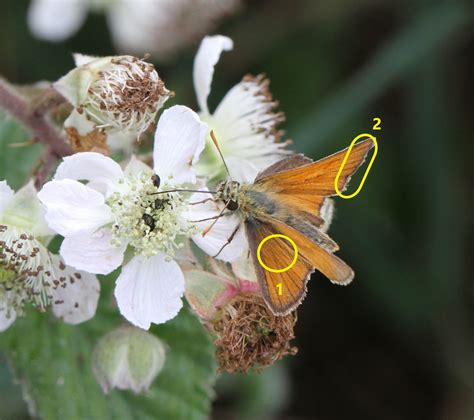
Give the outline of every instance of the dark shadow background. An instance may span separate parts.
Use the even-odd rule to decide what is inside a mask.
[[[211,104],[217,104],[227,90],[247,72],[266,73],[272,82],[271,89],[288,118],[284,126],[296,149],[316,159],[347,146],[355,136],[366,131],[378,136],[379,154],[361,194],[350,200],[337,199],[337,212],[330,233],[342,248],[338,254],[356,270],[356,280],[348,287],[337,287],[315,274],[309,286],[309,294],[298,312],[297,339],[299,354],[258,375],[224,376],[219,380],[213,419],[385,419],[389,420],[472,419],[474,415],[473,318],[472,249],[467,242],[472,231],[472,178],[470,161],[473,150],[473,55],[472,6],[468,2],[343,0],[248,1],[238,15],[228,20],[214,32],[229,35],[235,42],[235,51],[224,54],[216,71]],[[114,52],[104,16],[91,14],[79,33],[65,43],[53,44],[33,39],[24,21],[28,2],[9,0],[0,3],[0,73],[16,84],[57,79],[72,67],[71,51],[107,56]],[[173,102],[196,106],[192,85],[192,62],[199,40],[193,46],[178,53],[174,61],[158,66],[160,75],[177,95]],[[0,419],[27,419],[26,409],[5,365],[0,364]],[[382,131],[372,132],[373,117],[382,118]]]

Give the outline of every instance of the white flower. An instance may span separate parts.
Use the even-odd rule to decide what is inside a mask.
[[[89,151],[93,146],[97,149],[105,147],[106,142],[114,150],[129,150],[134,142],[147,130],[154,121],[158,111],[172,94],[164,85],[153,65],[144,61],[131,56],[123,56],[98,58],[75,54],[74,59],[77,67],[53,84],[54,88],[60,92],[75,108],[64,124],[66,132],[73,146],[76,151]]]
[[[183,217],[193,222],[198,229],[199,233],[192,236],[192,240],[205,252],[210,256],[230,262],[237,260],[248,247],[244,228],[239,214],[228,214],[215,220],[213,218],[217,217],[223,209],[223,203],[210,200],[200,204],[203,199],[202,194],[193,194],[190,199],[190,203],[200,203],[190,207],[189,211],[183,214]],[[199,232],[205,232],[211,225],[213,225],[209,232],[204,235]],[[227,244],[228,240],[234,232],[236,232],[233,237],[230,243]],[[194,222],[199,220],[205,220],[201,222]]]
[[[54,180],[46,184],[38,195],[47,208],[46,218],[50,227],[65,237],[60,252],[67,263],[77,268],[98,274],[108,274],[120,266],[126,260],[116,284],[115,295],[121,314],[135,325],[148,330],[151,323],[162,323],[176,316],[182,306],[181,300],[184,290],[184,278],[181,270],[173,258],[177,249],[183,246],[184,238],[196,232],[195,225],[186,221],[181,215],[188,211],[187,203],[182,192],[156,193],[173,189],[180,189],[183,185],[196,182],[193,166],[203,149],[207,127],[194,112],[183,106],[174,106],[164,112],[159,121],[155,135],[154,156],[154,171],[134,158],[124,171],[112,159],[96,153],[80,153],[65,158],[58,168]],[[87,185],[78,181],[88,181]]]
[[[204,37],[195,58],[193,77],[197,100],[201,111],[200,116],[215,133],[232,178],[237,181],[251,182],[256,177],[257,173],[281,159],[290,152],[285,149],[286,143],[279,143],[281,133],[275,128],[284,118],[283,114],[274,112],[277,103],[273,101],[268,89],[268,81],[261,76],[255,77],[247,76],[229,91],[213,113],[208,110],[207,100],[210,93],[214,69],[222,51],[230,51],[233,47],[232,39],[220,35]],[[225,176],[223,164],[214,145],[209,140],[197,166],[197,171],[199,175],[222,180]]]
[[[34,35],[40,38],[56,42],[64,40],[77,32],[85,21],[89,10],[106,12],[113,39],[121,51],[133,51],[139,54],[149,52],[161,59],[174,55],[178,49],[190,44],[212,29],[218,21],[236,11],[241,2],[240,0],[175,0],[171,1],[155,0],[70,0],[66,1],[50,0],[33,0],[28,13],[28,24]]]
[[[53,234],[46,224],[43,209],[38,200],[32,181],[15,194],[5,181],[0,181],[0,331],[3,331],[13,323],[17,315],[22,315],[24,304],[31,304],[42,311],[51,306],[55,315],[68,323],[75,324],[83,322],[94,316],[98,302],[100,286],[95,276],[75,270],[65,265],[61,258],[50,253],[46,247]]]

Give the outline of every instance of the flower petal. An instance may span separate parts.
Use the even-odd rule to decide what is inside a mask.
[[[236,229],[241,223],[240,219],[236,214],[223,216],[219,219],[205,236],[200,233],[192,236],[193,241],[204,251],[209,255],[214,256],[220,251],[216,258],[229,262],[236,261],[248,247],[244,232],[243,226],[236,232],[230,243],[221,250]],[[189,206],[188,211],[180,216],[191,222],[217,216],[222,209],[216,203],[211,201],[206,203]],[[194,223],[201,232],[208,227],[215,220]],[[202,201],[202,194],[194,194],[190,199],[190,203]]]
[[[158,324],[163,323],[175,317],[178,313],[182,306],[182,298],[184,291],[184,276],[179,266],[174,260],[168,261],[164,254],[160,253],[152,257],[148,258],[141,256],[134,257],[130,262],[123,267],[122,272],[116,282],[115,296],[121,313],[130,323],[147,330],[152,323]]]
[[[14,192],[8,185],[6,181],[0,181],[0,219],[1,219],[3,211],[8,204],[12,198],[14,194]]]
[[[53,263],[55,278],[65,277],[67,279],[65,288],[60,286],[53,290],[53,304],[52,309],[55,316],[70,324],[77,325],[90,319],[95,315],[100,293],[100,284],[95,275],[83,272],[78,272],[71,267],[64,264],[59,256],[52,254],[51,259]]]
[[[86,65],[98,59],[100,57],[86,55],[78,53],[73,53],[73,57],[76,67],[78,67],[82,65]]]
[[[125,174],[129,175],[138,174],[144,172],[151,172],[152,170],[149,166],[142,161],[138,159],[135,155],[132,155],[130,159],[125,168]]]
[[[125,176],[119,164],[113,160],[99,153],[91,152],[82,152],[64,158],[62,162],[57,169],[54,179],[59,180],[65,179],[82,180],[93,182],[95,188],[105,192],[107,196],[116,191],[120,191],[119,181]]]
[[[335,206],[334,200],[330,198],[326,198],[323,202],[323,203],[320,209],[320,215],[324,222],[323,226],[319,227],[321,228],[319,229],[325,233],[328,231],[333,219],[334,214]]]
[[[231,179],[242,183],[253,183],[253,182],[260,171],[252,162],[253,161],[233,156],[226,159],[227,166],[229,170],[230,176]]]
[[[284,114],[275,111],[276,103],[272,98],[268,88],[268,81],[260,76],[253,78],[248,76],[229,91],[219,105],[212,117],[204,119],[209,121],[209,127],[215,131],[218,137],[221,149],[227,161],[232,156],[249,162],[260,172],[292,152],[286,149],[287,142],[280,142],[281,133],[278,129],[278,125],[284,120]]]
[[[0,332],[2,332],[9,328],[13,323],[16,319],[16,312],[12,309],[8,310],[7,307],[7,302],[2,300],[0,300]]]
[[[198,104],[202,112],[209,114],[207,99],[209,95],[214,72],[214,67],[219,60],[222,51],[229,51],[233,49],[233,41],[227,37],[219,35],[213,36],[206,36],[202,41],[194,61],[193,76],[194,86],[196,93]]]
[[[90,135],[92,131],[96,128],[96,124],[87,118],[87,114],[84,112],[80,113],[75,107],[70,114],[64,122],[64,129],[74,129],[77,131],[77,135],[81,136],[81,137],[85,136]]]
[[[175,2],[141,1],[138,7],[135,0],[122,0],[115,3],[109,9],[107,15],[108,25],[112,35],[112,39],[119,51],[133,53],[144,53],[146,49],[156,58],[163,58],[161,57],[155,57],[155,52],[160,51],[162,47],[157,45],[157,34],[163,33],[169,29],[170,21],[168,8],[175,6]],[[169,36],[164,41],[167,46],[170,43]],[[171,38],[175,38],[174,34]]]
[[[96,274],[108,274],[114,270],[122,264],[127,244],[123,243],[119,246],[113,245],[112,242],[113,237],[110,229],[102,228],[95,232],[81,235],[67,236],[63,241],[59,252],[67,264],[79,270],[84,270]]]
[[[184,106],[176,105],[164,111],[159,121],[155,135],[154,154],[154,170],[161,178],[162,182],[167,179],[172,178],[171,182],[175,185],[183,183],[196,183],[196,178],[193,166],[197,161],[205,145],[205,137],[207,133],[207,125],[201,121],[196,113]]]
[[[46,183],[38,194],[38,198],[46,207],[46,213],[45,217],[49,227],[64,236],[87,233],[91,233],[113,220],[111,209],[105,203],[103,195],[77,181],[68,179],[56,181],[56,180]]]
[[[126,156],[130,156],[134,150],[139,146],[138,138],[136,132],[130,132],[116,131],[112,130],[107,133],[107,145],[111,148],[112,152],[121,153]]]
[[[79,30],[85,20],[87,13],[87,4],[82,0],[56,1],[58,0],[34,0],[30,6],[28,13],[28,24],[33,34],[39,38],[55,42],[61,41],[71,36]]]

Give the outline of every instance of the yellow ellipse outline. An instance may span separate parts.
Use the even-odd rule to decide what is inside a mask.
[[[334,185],[336,193],[339,197],[346,199],[352,198],[358,194],[361,190],[364,184],[370,170],[377,154],[378,150],[378,144],[375,136],[365,133],[363,133],[354,138],[351,143],[348,149],[334,181]],[[351,151],[355,143],[362,137],[368,137],[373,141],[374,145],[374,152],[359,186],[355,192],[349,195],[342,194],[338,187],[339,178],[345,165],[347,161]]]
[[[285,235],[281,234],[271,234],[264,238],[260,243],[257,249],[257,257],[259,262],[264,269],[270,272],[277,273],[281,273],[287,271],[293,267],[296,263],[298,256],[298,249],[294,241],[289,237]],[[265,242],[273,238],[282,238],[288,240],[292,246],[295,252],[294,257],[291,263],[286,267],[282,269],[274,269],[269,267],[262,261],[261,256],[261,248]]]

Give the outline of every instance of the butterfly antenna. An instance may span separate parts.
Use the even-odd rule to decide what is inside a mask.
[[[148,195],[155,195],[167,193],[176,192],[187,192],[200,193],[215,194],[218,192],[216,191],[201,190],[187,189],[170,189],[172,190],[167,190],[155,192]]]
[[[213,130],[210,131],[210,136],[220,156],[222,160],[227,173],[230,177],[230,173],[229,170],[222,153],[215,135]]]

